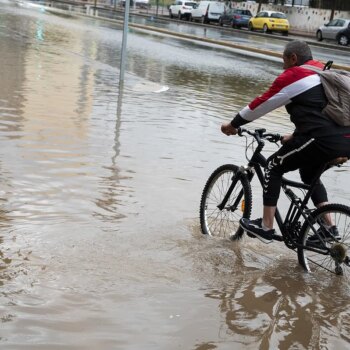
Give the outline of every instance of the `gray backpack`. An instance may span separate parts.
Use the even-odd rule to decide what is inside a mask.
[[[327,106],[321,111],[333,120],[340,126],[350,126],[350,72],[334,69],[330,70],[330,66],[332,65],[332,61],[328,61],[323,70],[322,70],[314,66],[306,65],[301,66],[318,73],[326,95],[328,102]]]

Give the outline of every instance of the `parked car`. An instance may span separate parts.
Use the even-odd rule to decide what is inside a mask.
[[[323,39],[327,39],[338,40],[338,33],[342,30],[348,28],[350,23],[350,19],[334,19],[329,22],[329,23],[325,24],[318,28],[316,32],[316,36],[318,41],[322,41]]]
[[[248,28],[253,31],[257,29],[259,30],[263,30],[264,33],[269,33],[275,31],[282,32],[283,35],[287,36],[290,27],[289,22],[285,14],[280,12],[272,11],[263,11],[258,13],[255,17],[252,17],[249,21]]]
[[[337,35],[337,39],[336,37],[338,44],[339,44],[343,46],[347,46],[350,42],[350,23],[348,27],[348,28],[341,30]]]
[[[151,7],[151,5],[150,0],[137,0],[135,1],[136,7],[146,9]]]
[[[249,21],[252,16],[252,14],[249,10],[239,9],[229,9],[224,12],[224,14],[219,17],[219,23],[222,27],[224,23],[225,24],[230,25],[234,28],[248,27],[248,25]]]
[[[134,7],[135,4],[135,7],[140,8],[146,9],[151,7],[150,0],[130,0],[130,8]],[[120,0],[120,3],[122,7],[125,7],[125,0]]]
[[[131,9],[134,5],[134,0],[130,0],[129,6],[130,6]],[[125,7],[125,0],[121,0],[120,3],[122,7]]]
[[[189,19],[191,14],[191,11],[197,6],[197,2],[191,1],[177,0],[175,3],[169,6],[169,17],[172,18],[176,17],[181,20],[183,18],[185,18]]]
[[[192,21],[199,21],[202,23],[218,22],[220,17],[224,12],[225,10],[225,5],[223,2],[209,1],[200,1],[197,7],[192,9],[190,19]]]

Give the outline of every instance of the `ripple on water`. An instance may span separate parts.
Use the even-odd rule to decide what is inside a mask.
[[[265,245],[254,240],[245,239],[238,243],[202,236],[199,230],[198,215],[200,195],[206,180],[215,168],[224,163],[246,164],[244,138],[228,138],[220,133],[221,122],[229,120],[272,81],[282,66],[272,60],[268,65],[255,58],[168,38],[130,31],[127,70],[123,93],[118,96],[118,84],[121,31],[111,24],[101,24],[90,19],[68,18],[2,3],[0,14],[0,61],[2,84],[0,107],[1,226],[0,255],[1,344],[8,349],[34,348],[107,349],[230,349],[234,347],[274,349],[334,347],[344,349],[349,341],[349,290],[339,278],[320,274],[306,275],[298,265],[296,255],[279,244]],[[282,133],[291,131],[287,113],[280,109],[249,126]],[[348,199],[349,193],[344,171],[325,174],[325,181],[336,198]],[[261,206],[259,187],[253,182],[255,208]],[[267,145],[267,155],[277,149],[274,145]]]

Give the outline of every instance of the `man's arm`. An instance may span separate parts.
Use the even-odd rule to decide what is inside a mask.
[[[236,128],[251,122],[276,109],[291,102],[288,92],[284,87],[284,83],[285,79],[283,72],[273,83],[269,89],[265,93],[260,96],[256,98],[248,105],[241,110],[234,118],[231,122],[231,125]]]
[[[237,128],[240,126],[255,120],[276,109],[291,102],[292,98],[302,93],[315,86],[320,84],[320,80],[319,75],[309,70],[297,66],[287,69],[277,77],[269,89],[263,94],[255,99],[247,106],[240,111],[231,122],[233,127]]]

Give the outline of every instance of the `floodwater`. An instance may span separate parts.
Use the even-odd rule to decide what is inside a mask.
[[[219,130],[221,122],[226,121],[270,83],[282,67],[278,61],[256,59],[251,56],[193,44],[175,39],[130,31],[128,38],[128,63],[123,92],[118,88],[121,29],[110,23],[54,15],[46,12],[18,7],[2,0],[0,4],[0,141],[1,230],[0,235],[0,349],[7,349],[241,349],[347,349],[350,341],[349,286],[338,277],[320,273],[307,275],[298,265],[296,255],[280,243],[265,245],[248,238],[238,243],[203,236],[200,232],[198,214],[201,191],[210,173],[219,165],[230,162],[245,163],[245,142],[243,138],[223,136]],[[346,166],[323,175],[332,199],[348,204],[350,192],[348,184],[349,170]],[[250,125],[282,133],[292,130],[287,115],[282,108]],[[254,216],[259,212],[261,192],[254,183]],[[269,145],[267,153],[276,149]]]

